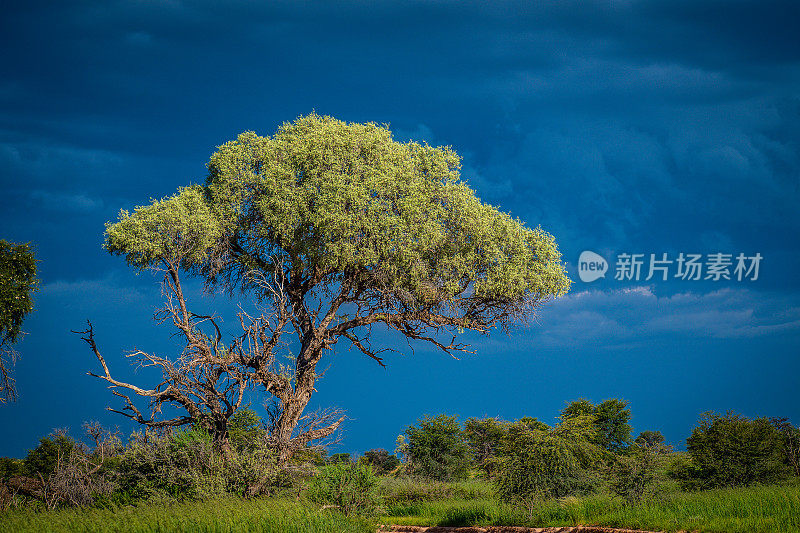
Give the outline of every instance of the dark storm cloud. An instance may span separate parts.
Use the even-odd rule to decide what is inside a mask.
[[[1,238],[35,242],[45,283],[24,361],[46,360],[68,343],[66,328],[57,335],[50,330],[66,306],[88,316],[109,316],[107,331],[123,316],[103,303],[124,308],[124,320],[145,324],[156,302],[116,259],[101,250],[103,225],[122,208],[130,209],[205,178],[204,164],[215,147],[248,128],[269,135],[282,122],[314,110],[346,120],[390,123],[398,139],[452,145],[464,158],[463,174],[482,199],[553,233],[571,268],[583,248],[602,252],[763,252],[763,278],[746,288],[673,285],[589,291],[578,283],[570,297],[542,314],[542,328],[513,341],[518,351],[540,342],[558,352],[569,337],[587,376],[574,382],[575,396],[618,394],[593,375],[593,343],[630,346],[618,354],[629,386],[643,382],[649,342],[657,340],[666,361],[675,351],[669,339],[676,336],[720,357],[749,362],[756,342],[772,345],[778,359],[789,360],[796,351],[799,253],[800,141],[800,3],[793,1],[619,1],[483,2],[140,2],[21,2],[5,7],[0,21],[4,58],[0,65],[0,212]],[[573,372],[560,353],[544,363],[553,375]],[[509,352],[508,344],[480,341],[484,355]],[[137,339],[113,335],[109,342],[125,347]],[[26,438],[27,446],[43,433],[37,426]],[[685,369],[671,368],[677,382]],[[692,396],[676,385],[674,395]],[[400,377],[418,374],[400,369]]]

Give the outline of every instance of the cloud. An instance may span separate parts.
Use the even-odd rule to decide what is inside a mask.
[[[551,346],[576,346],[590,343],[601,346],[611,346],[623,343],[646,343],[649,338],[681,336],[699,339],[729,339],[763,337],[776,334],[800,332],[800,308],[798,295],[756,292],[748,289],[727,288],[706,293],[683,292],[668,296],[657,296],[649,286],[637,286],[619,290],[586,290],[573,293],[551,304],[542,315],[534,332],[538,341]]]
[[[89,311],[96,312],[101,309],[105,310],[141,307],[148,307],[159,301],[154,299],[152,287],[147,290],[141,285],[127,284],[123,283],[116,274],[111,273],[100,279],[59,280],[44,284],[36,294],[36,303],[37,309],[59,310],[61,312],[67,311],[71,314],[84,314]]]
[[[37,190],[31,193],[31,198],[38,203],[44,208],[53,211],[57,211],[88,212],[103,208],[103,204],[102,200],[90,197],[85,194],[80,193],[76,194],[52,192]]]
[[[0,166],[5,174],[4,181],[17,187],[21,188],[36,184],[48,184],[62,186],[68,181],[72,184],[96,184],[108,181],[109,175],[117,171],[123,166],[125,159],[121,154],[99,149],[89,149],[58,143],[19,140],[15,141],[0,142]]]

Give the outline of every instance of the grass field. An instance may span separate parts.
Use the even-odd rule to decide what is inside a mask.
[[[603,495],[541,502],[526,510],[504,504],[492,497],[466,498],[460,496],[430,500],[395,502],[387,505],[385,516],[378,517],[381,523],[411,525],[522,525],[534,527],[580,525],[593,525],[667,531],[694,531],[728,533],[767,533],[800,532],[800,487],[793,485],[726,489],[690,493],[676,492],[636,504],[630,504],[619,498]]]
[[[374,532],[378,524],[467,526],[472,525],[562,526],[573,525],[598,525],[673,532],[679,530],[724,533],[769,533],[800,532],[800,485],[722,489],[693,493],[675,492],[634,505],[607,495],[544,501],[525,509],[498,502],[489,484],[477,481],[458,483],[422,483],[385,478],[381,488],[385,501],[383,514],[371,519],[347,518],[337,512],[324,510],[293,498],[277,498],[244,500],[232,497],[200,502],[169,503],[151,503],[107,509],[67,509],[51,511],[36,511],[29,509],[10,509],[0,514],[0,532],[131,532],[135,533],[180,532],[351,533]]]
[[[297,502],[293,499],[263,499],[243,500],[236,497],[216,500],[175,504],[146,504],[109,509],[70,509],[51,511],[11,510],[0,514],[0,533],[99,532],[162,533],[168,532],[235,533],[375,533],[374,522],[361,519],[349,519],[336,512],[320,511]]]

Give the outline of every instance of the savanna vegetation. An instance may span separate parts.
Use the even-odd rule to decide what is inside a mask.
[[[138,384],[119,379],[116,361],[100,350],[91,321],[79,334],[98,362],[93,376],[107,383],[122,406],[108,409],[136,421],[140,430],[128,436],[88,423],[80,439],[61,431],[41,438],[23,459],[0,458],[0,531],[375,531],[378,524],[453,525],[602,525],[671,530],[734,531],[790,531],[799,529],[798,455],[800,430],[785,419],[750,419],[734,413],[704,413],[681,453],[673,450],[658,431],[646,431],[633,438],[629,405],[621,399],[571,401],[552,425],[529,416],[513,421],[490,418],[461,420],[449,415],[426,416],[401,431],[394,451],[371,449],[359,456],[325,451],[345,418],[339,410],[305,411],[318,384],[318,366],[335,346],[349,346],[381,366],[390,347],[374,346],[373,332],[382,328],[449,353],[471,349],[457,340],[466,330],[484,333],[522,323],[543,304],[566,293],[570,283],[553,237],[481,202],[459,176],[460,158],[449,148],[394,141],[388,128],[372,124],[351,124],[313,114],[283,125],[272,137],[246,133],[220,147],[210,160],[207,180],[120,216],[106,227],[105,247],[137,270],[155,271],[162,280],[163,307],[155,318],[180,340],[180,351],[168,356],[135,351],[131,357],[161,374],[155,382]],[[240,299],[236,334],[222,329],[214,312],[200,309],[183,285],[186,277],[200,280],[206,289]],[[2,333],[13,341],[28,307],[22,307]],[[262,415],[246,406],[248,393],[265,401]]]
[[[0,529],[19,531],[61,530],[90,531],[230,531],[374,531],[380,524],[465,526],[474,525],[560,526],[585,524],[667,531],[765,532],[800,531],[800,480],[795,473],[797,428],[784,419],[748,418],[735,413],[704,413],[686,442],[686,452],[675,452],[658,431],[646,431],[633,438],[629,424],[630,408],[615,398],[576,415],[573,410],[586,399],[570,403],[552,427],[530,416],[510,423],[496,418],[468,419],[462,424],[454,415],[425,416],[405,429],[394,453],[374,448],[358,456],[342,453],[329,455],[323,446],[309,446],[295,453],[291,461],[282,464],[269,438],[269,424],[249,408],[239,410],[230,423],[230,449],[219,451],[212,436],[201,425],[133,434],[125,441],[95,424],[86,425],[82,440],[60,432],[43,438],[23,459],[0,459]],[[611,428],[619,438],[613,451],[602,446],[599,435]],[[609,401],[617,407],[611,423],[602,419]]]

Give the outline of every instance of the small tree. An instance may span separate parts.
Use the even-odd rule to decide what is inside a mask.
[[[361,460],[363,462],[372,466],[373,472],[377,475],[384,475],[389,473],[399,466],[400,461],[396,456],[391,454],[386,449],[373,449],[365,452]]]
[[[687,440],[687,450],[696,468],[695,475],[705,487],[738,486],[773,482],[785,476],[789,471],[784,461],[783,444],[781,434],[768,418],[751,419],[732,412],[723,415],[711,412],[702,414],[698,425]]]
[[[647,430],[642,432],[638,435],[634,441],[634,443],[641,446],[653,447],[664,446],[665,438],[660,431],[653,431]]]
[[[456,416],[449,416],[442,414],[435,417],[426,416],[418,421],[418,426],[409,426],[405,433],[408,438],[407,453],[409,459],[410,473],[426,478],[441,481],[452,481],[466,479],[469,467],[469,448],[464,440],[460,425]]]
[[[494,475],[496,464],[496,453],[507,433],[507,424],[498,418],[486,418],[482,419],[470,418],[465,421],[464,428],[464,435],[466,442],[470,449],[472,458],[476,466],[481,469],[490,477]]]
[[[628,454],[616,456],[610,470],[610,487],[613,492],[633,502],[656,493],[663,482],[663,474],[665,459],[672,448],[663,444],[664,439],[660,432],[646,431],[639,436],[629,450]]]
[[[271,430],[283,462],[307,443],[330,435],[343,419],[334,417],[329,424],[297,429],[316,386],[320,359],[341,340],[383,366],[382,349],[371,346],[371,333],[381,326],[450,353],[469,349],[455,339],[464,329],[484,333],[523,322],[542,304],[567,292],[570,282],[553,237],[540,228],[531,229],[489,205],[483,204],[459,177],[460,159],[453,149],[393,141],[390,130],[375,124],[351,124],[313,114],[283,125],[271,138],[248,132],[221,146],[209,161],[206,184],[182,189],[174,196],[120,215],[118,222],[106,226],[106,247],[110,252],[123,255],[136,268],[148,268],[174,256],[176,246],[187,249],[179,266],[203,279],[209,289],[248,293],[264,306],[265,315],[255,320],[272,323],[258,354],[240,358],[239,364],[252,371],[252,379],[274,397],[279,413]],[[294,338],[291,361],[278,372],[271,366],[284,332]]]
[[[37,290],[38,282],[36,275],[36,261],[30,244],[14,244],[0,239],[0,403],[16,400],[17,393],[12,369],[19,355],[14,346],[24,334],[21,329],[24,318],[33,310],[32,294]]]
[[[575,415],[550,430],[534,427],[528,422],[519,421],[510,425],[506,436],[499,450],[498,474],[495,480],[500,496],[507,501],[518,501],[529,504],[540,499],[582,494],[593,491],[598,485],[600,478],[600,469],[606,458],[607,452],[593,443],[596,433],[593,418]]]
[[[800,427],[796,427],[791,424],[787,418],[772,418],[771,421],[781,436],[785,455],[786,463],[791,469],[793,474],[800,477]]]
[[[582,399],[572,402],[562,411],[562,419],[567,419],[579,416],[589,416],[593,418],[597,431],[594,443],[613,453],[624,452],[631,443],[631,433],[632,429],[629,423],[631,416],[627,401],[616,399],[606,400],[599,404],[595,405],[588,400]]]

